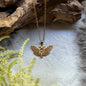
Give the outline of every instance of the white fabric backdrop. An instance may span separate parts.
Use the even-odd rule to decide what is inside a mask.
[[[45,45],[53,45],[54,47],[50,54],[42,59],[41,59],[33,54],[32,50],[30,48],[31,45],[38,45],[39,47],[39,43],[37,29],[35,28],[26,27],[26,28],[19,30],[12,34],[12,38],[11,36],[10,41],[9,49],[17,50],[21,50],[20,49],[24,41],[28,38],[30,38],[30,40],[27,44],[25,48],[23,60],[24,61],[23,65],[25,66],[29,65],[29,63],[34,56],[36,58],[36,62],[34,67],[32,71],[33,71],[32,74],[34,78],[40,77],[40,86],[51,86],[55,84],[57,84],[59,86],[81,86],[80,83],[79,79],[80,79],[78,74],[79,74],[78,68],[79,58],[79,51],[78,46],[75,40],[76,40],[76,33],[70,29],[65,29],[61,30],[55,29],[59,27],[53,28],[55,27],[49,28],[47,28],[46,32],[46,36]],[[17,66],[18,65],[14,66],[12,70],[13,70],[15,74]],[[43,30],[43,28],[40,28],[41,33]],[[15,59],[14,57],[13,59]]]

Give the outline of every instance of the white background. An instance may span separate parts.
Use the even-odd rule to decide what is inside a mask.
[[[26,44],[24,53],[23,62],[23,66],[27,66],[33,57],[37,58],[36,59],[36,62],[32,71],[32,74],[34,78],[40,77],[40,86],[51,86],[57,84],[55,85],[62,86],[80,86],[79,81],[80,83],[78,73],[79,72],[78,68],[79,58],[79,50],[78,46],[76,42],[76,33],[71,29],[70,28],[68,29],[62,28],[64,29],[59,29],[58,24],[55,28],[54,24],[51,28],[51,26],[46,29],[46,38],[44,45],[49,46],[47,45],[52,45],[54,46],[50,54],[42,59],[41,59],[33,54],[33,52],[30,47],[31,45],[35,45],[39,46],[39,42],[37,28],[35,28],[29,27],[29,26],[17,31],[14,33],[12,35],[10,39],[9,49],[17,50],[21,50],[20,49],[24,41],[28,38],[30,38],[30,41]],[[15,66],[14,66],[12,70],[13,70],[14,74],[17,69],[17,65]],[[43,32],[43,28],[40,28],[40,31]],[[63,26],[64,27],[65,23]],[[15,59],[14,57],[13,59]],[[42,33],[41,34],[42,36]]]

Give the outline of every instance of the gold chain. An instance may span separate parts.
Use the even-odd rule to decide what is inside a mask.
[[[45,34],[46,26],[46,0],[44,0],[44,31],[43,36],[43,40],[41,40],[40,32],[39,27],[39,23],[36,10],[35,3],[35,1],[33,0],[33,5],[34,11],[36,22],[37,27],[38,31],[39,37],[40,42],[44,42],[45,38]]]
[[[46,0],[44,0],[44,30],[43,41],[45,40],[45,36],[46,24]]]

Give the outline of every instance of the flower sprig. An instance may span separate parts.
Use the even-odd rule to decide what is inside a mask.
[[[1,51],[0,52],[0,86],[38,86],[39,80],[39,78],[38,78],[34,81],[32,74],[31,76],[31,71],[33,67],[35,62],[35,58],[33,58],[29,66],[25,67],[22,66],[23,60],[22,58],[24,53],[23,50],[24,52],[24,48],[26,44],[29,40],[28,38],[27,41],[26,39],[22,46],[20,50],[21,51],[6,50],[5,48],[1,47],[0,48],[3,50]],[[19,66],[19,68],[15,74],[13,74],[11,70],[14,65],[15,67],[15,64],[18,64]],[[9,61],[10,57],[11,58],[16,56],[18,56],[18,59],[16,59],[10,62]],[[6,37],[2,37],[0,40],[1,41],[6,38],[9,38],[9,36],[4,36]]]

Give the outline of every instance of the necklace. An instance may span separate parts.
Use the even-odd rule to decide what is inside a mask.
[[[46,24],[46,0],[44,0],[44,27],[43,40],[41,40],[40,32],[39,28],[39,24],[38,20],[37,15],[35,4],[35,1],[33,0],[33,4],[34,12],[36,20],[36,21],[38,32],[40,42],[40,46],[39,47],[37,46],[31,46],[31,48],[36,56],[40,56],[42,59],[43,56],[47,56],[50,52],[53,47],[53,45],[45,46],[43,46],[44,40],[45,40],[45,36]]]

